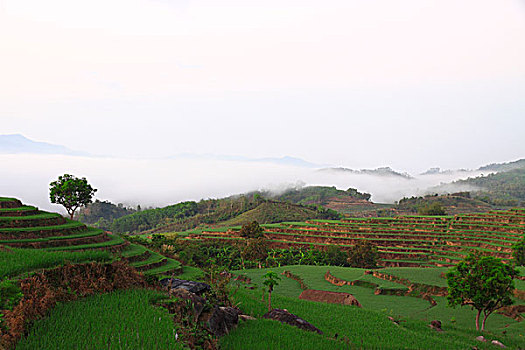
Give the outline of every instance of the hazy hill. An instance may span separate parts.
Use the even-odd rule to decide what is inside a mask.
[[[389,167],[382,167],[374,169],[366,169],[356,170],[348,168],[340,167],[333,167],[329,168],[323,168],[318,171],[327,172],[340,173],[359,174],[366,175],[395,177],[406,179],[412,179],[411,175],[405,172],[403,173],[395,171]]]
[[[499,206],[521,206],[525,205],[525,168],[519,168],[514,170],[502,171],[497,173],[456,181],[450,184],[443,185],[433,188],[439,192],[450,192],[463,189],[470,190],[474,198]]]
[[[490,204],[471,197],[470,192],[458,192],[458,193],[439,195],[429,195],[421,197],[402,198],[396,206],[397,214],[416,214],[419,207],[436,202],[440,203],[443,207],[448,215],[453,215],[467,213],[486,212],[495,208]]]
[[[72,150],[64,146],[43,142],[39,142],[31,140],[20,134],[12,134],[8,135],[0,135],[0,153],[5,153],[9,154],[16,153],[50,154],[70,155],[85,156],[87,153]]]

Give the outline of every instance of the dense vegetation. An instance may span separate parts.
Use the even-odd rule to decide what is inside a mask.
[[[145,210],[116,219],[111,226],[112,231],[124,233],[147,231],[160,232],[191,229],[203,224],[220,224],[224,226],[241,225],[256,220],[261,223],[281,222],[288,220],[304,220],[312,218],[340,218],[339,214],[331,210],[316,206],[303,206],[266,199],[256,193],[251,195],[231,197],[216,200],[212,199],[195,202],[184,202],[162,208]]]
[[[86,224],[94,226],[103,229],[109,230],[111,225],[114,220],[123,216],[133,214],[136,210],[132,208],[127,208],[121,203],[116,205],[108,201],[95,200],[95,202],[89,204],[79,210],[78,220]],[[136,209],[140,211],[140,206]]]
[[[273,198],[277,200],[306,205],[314,204],[321,205],[327,205],[329,200],[335,197],[349,197],[355,199],[365,200],[368,201],[372,195],[368,193],[362,193],[354,188],[350,188],[345,191],[339,190],[334,186],[333,187],[323,186],[309,186],[305,187],[288,189],[284,193],[276,195]],[[272,193],[263,192],[263,196],[270,197]]]
[[[138,237],[130,238],[134,241],[143,243],[161,251],[162,253],[170,255],[182,261],[185,265],[189,265],[208,268],[214,266],[219,266],[225,269],[230,270],[259,267],[270,267],[290,265],[325,265],[353,267],[375,267],[377,262],[377,248],[365,243],[356,245],[354,249],[344,251],[336,246],[332,246],[325,250],[313,248],[271,248],[265,239],[258,238],[244,239],[234,242],[222,240],[197,241],[168,238],[162,235],[154,235],[151,242]]]
[[[414,196],[409,198],[405,197],[399,200],[396,206],[396,209],[405,213],[417,213],[421,215],[440,215],[466,213],[483,212],[490,211],[493,207],[488,203],[472,198],[470,192],[459,192],[455,193],[443,195],[432,194],[416,197]],[[443,209],[439,211],[438,205]]]
[[[472,187],[479,190],[473,192],[474,199],[475,198],[497,206],[525,206],[525,167],[511,170],[468,179],[454,182],[453,185],[468,187]]]

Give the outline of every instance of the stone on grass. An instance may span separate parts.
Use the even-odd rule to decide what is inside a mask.
[[[441,321],[437,320],[432,320],[429,325],[430,328],[435,330],[441,332],[443,331],[441,327]]]
[[[263,318],[275,320],[294,326],[307,331],[315,332],[319,334],[323,334],[323,332],[308,322],[291,313],[284,309],[274,309],[262,316]]]
[[[498,346],[502,348],[506,348],[506,346],[499,341],[497,340],[492,340],[492,342],[491,343],[496,346]]]
[[[165,278],[159,281],[163,287],[171,289],[171,290],[180,288],[188,290],[188,291],[199,295],[205,292],[210,290],[210,286],[206,283],[183,280],[172,278]]]
[[[226,335],[238,324],[240,311],[239,310],[231,307],[216,307],[207,322],[210,330],[215,336],[220,337]]]

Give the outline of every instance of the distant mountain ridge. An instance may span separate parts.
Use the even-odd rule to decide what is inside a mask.
[[[408,180],[414,178],[406,172],[403,173],[395,171],[389,167],[381,167],[374,169],[364,169],[356,170],[348,168],[340,167],[332,167],[330,168],[326,168],[320,169],[320,171],[327,172],[337,172],[344,173],[359,174],[379,176],[383,176],[398,177],[403,178]]]
[[[57,154],[62,155],[85,156],[90,155],[87,153],[73,150],[61,145],[57,145],[45,142],[39,142],[31,140],[20,134],[10,134],[6,135],[0,135],[0,153],[7,154],[31,153],[34,154]]]

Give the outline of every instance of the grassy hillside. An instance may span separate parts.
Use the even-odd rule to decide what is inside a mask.
[[[452,184],[460,187],[465,186],[470,186],[479,190],[473,191],[473,197],[495,205],[518,206],[525,206],[525,167],[507,171],[469,179],[456,181]]]
[[[301,220],[319,218],[339,218],[338,214],[330,210],[313,206],[298,205],[265,199],[260,194],[252,194],[215,200],[208,200],[197,202],[185,202],[162,208],[141,211],[116,219],[110,227],[114,232],[125,233],[135,233],[139,232],[154,233],[174,231],[183,231],[197,227],[203,224],[208,225],[212,224],[221,226],[247,222],[247,220],[256,220],[262,223],[278,222],[297,219]]]
[[[318,210],[303,206],[287,203],[271,201],[267,201],[262,203],[254,209],[245,212],[232,219],[219,223],[218,226],[232,226],[243,225],[251,222],[256,221],[262,224],[273,223],[277,223],[285,221],[302,221],[323,216]]]
[[[445,297],[434,297],[437,304],[432,307],[428,301],[412,296],[377,294],[374,288],[355,285],[336,286],[323,279],[328,268],[334,275],[347,280],[366,279],[390,289],[395,283],[366,275],[364,269],[328,267],[324,266],[288,266],[271,269],[280,274],[286,270],[301,278],[308,288],[319,290],[352,293],[362,305],[362,308],[351,306],[315,302],[297,299],[302,291],[298,282],[281,275],[281,279],[272,296],[272,306],[286,309],[313,324],[325,333],[321,335],[314,334],[272,321],[264,320],[259,317],[267,311],[265,301],[261,301],[262,291],[259,287],[252,289],[240,289],[234,296],[243,311],[255,316],[258,320],[245,323],[221,340],[221,345],[227,349],[278,349],[282,348],[313,349],[373,349],[469,349],[475,347],[479,349],[490,349],[494,347],[489,340],[496,339],[513,349],[523,347],[525,334],[519,322],[501,315],[494,315],[489,318],[484,336],[489,339],[488,343],[480,343],[474,339],[479,334],[473,330],[475,313],[469,308],[452,309],[447,307]],[[251,279],[251,286],[260,286],[267,268],[237,271]],[[432,281],[442,269],[412,269],[412,272],[429,277],[423,279]],[[444,332],[436,332],[428,327],[430,320],[441,320]],[[399,321],[399,325],[392,322],[389,317]]]
[[[452,215],[467,213],[487,212],[493,209],[494,207],[488,203],[478,200],[480,199],[472,198],[470,192],[460,192],[458,193],[443,195],[429,195],[421,197],[402,198],[396,207],[397,212],[403,212],[407,214],[412,213],[417,213],[419,208],[422,206],[431,204],[437,201],[444,208],[447,214]]]

